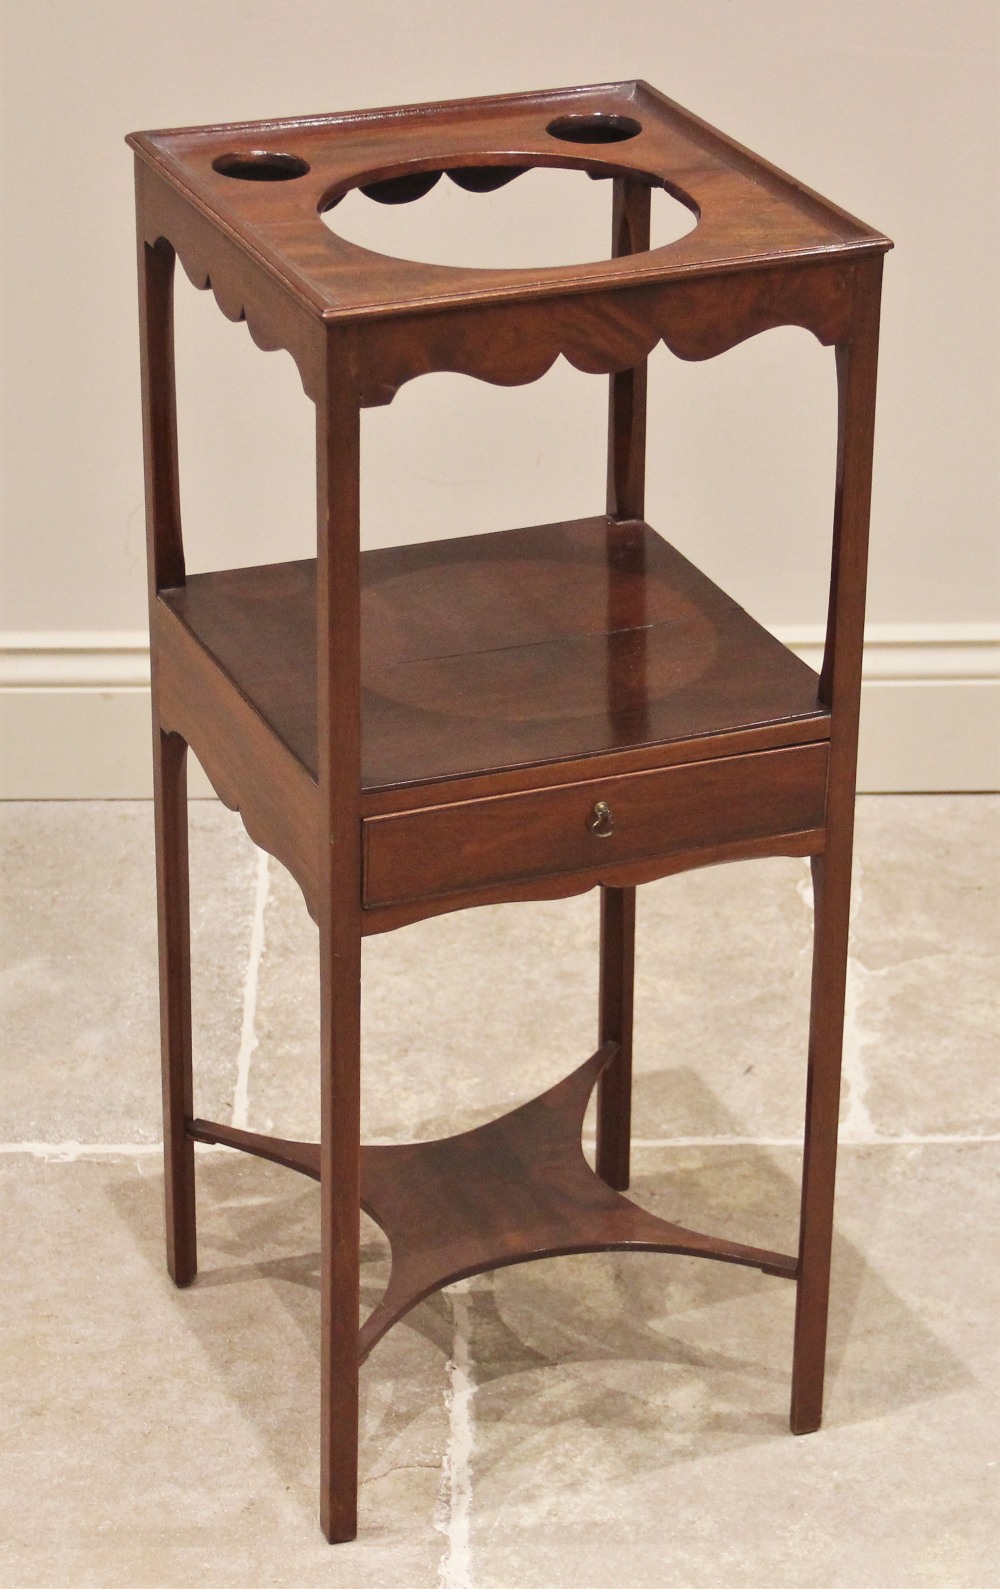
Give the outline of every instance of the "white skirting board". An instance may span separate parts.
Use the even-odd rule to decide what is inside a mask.
[[[151,794],[147,640],[143,633],[62,633],[0,634],[0,799],[146,798]],[[1000,788],[1000,624],[871,626],[866,644],[859,778],[861,792],[995,791]],[[803,627],[778,630],[779,637],[813,666],[819,666],[822,631]],[[212,792],[199,768],[192,767],[191,794],[207,796]]]

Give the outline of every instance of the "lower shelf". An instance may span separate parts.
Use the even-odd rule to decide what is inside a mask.
[[[393,1254],[389,1282],[382,1298],[360,1329],[359,1349],[361,1361],[395,1322],[433,1291],[474,1274],[536,1259],[590,1251],[629,1250],[681,1253],[754,1267],[789,1279],[797,1276],[795,1257],[695,1232],[653,1215],[608,1187],[587,1164],[581,1145],[583,1119],[593,1086],[618,1049],[608,1042],[566,1079],[507,1115],[456,1136],[436,1141],[362,1148],[362,1208],[385,1232]],[[281,1140],[195,1119],[187,1129],[195,1141],[233,1146],[320,1179],[319,1145]]]

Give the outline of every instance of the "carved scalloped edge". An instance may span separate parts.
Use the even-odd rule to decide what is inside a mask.
[[[196,262],[173,245],[186,275],[196,289],[211,291],[219,308],[228,320],[235,323],[244,323],[254,344],[264,352],[282,351],[288,353],[295,364],[306,395],[315,399],[316,394],[310,390],[309,364],[297,356],[287,337],[282,336],[266,313],[256,306],[248,306],[239,287],[234,288],[225,278],[225,272]]]
[[[316,924],[319,920],[318,903],[314,897],[307,878],[300,874],[293,855],[283,847],[275,847],[273,840],[258,822],[252,811],[236,797],[231,799],[205,770],[222,804],[238,815],[248,836],[256,847],[270,855],[286,868],[300,889],[309,915]]]
[[[586,893],[599,886],[620,887],[636,886],[688,871],[739,859],[785,856],[801,857],[821,853],[825,843],[823,830],[816,829],[787,834],[735,841],[706,849],[642,859],[586,873],[556,874],[475,888],[475,905],[562,899]],[[460,893],[362,909],[362,936],[372,936],[439,915],[469,908],[468,896]]]
[[[164,714],[161,718],[161,726],[165,731],[179,734],[194,753],[220,801],[227,809],[238,815],[248,836],[255,845],[277,859],[289,872],[300,888],[308,911],[314,920],[318,920],[318,908],[309,877],[304,875],[291,848],[276,843],[269,824],[258,818],[251,802],[247,802],[237,789],[234,780],[224,771],[220,760],[214,755],[209,741],[197,735],[197,743],[187,738],[188,730],[179,728]]]
[[[512,307],[502,303],[466,311],[450,311],[423,319],[415,332],[391,324],[370,326],[362,340],[362,402],[373,407],[390,402],[404,382],[424,373],[445,370],[504,386],[526,384],[542,377],[561,356],[584,373],[607,375],[640,364],[661,341],[678,357],[692,362],[712,358],[763,332],[785,325],[803,327],[826,346],[844,340],[848,334],[853,301],[853,281],[850,267],[837,264],[745,272],[550,300],[537,300]]]
[[[188,278],[197,290],[211,290],[220,310],[232,322],[244,322],[253,341],[262,351],[290,351],[284,341],[264,319],[255,311],[248,312],[242,293],[233,290],[224,280],[214,280],[209,269],[185,258],[178,249],[178,257]]]
[[[402,385],[421,374],[449,371],[505,387],[530,383],[544,375],[561,355],[582,372],[605,375],[637,366],[661,340],[678,358],[705,360],[771,328],[800,325],[825,345],[846,341],[852,314],[858,261],[835,256],[822,260],[760,267],[514,302],[502,298],[468,308],[458,306],[371,318],[337,329],[357,337],[359,396],[362,407],[388,404]],[[307,395],[317,402],[323,397],[326,326],[262,271],[254,273],[251,296],[245,276],[247,266],[232,242],[155,181],[143,217],[147,240],[171,246],[196,290],[211,290],[223,314],[233,322],[244,321],[255,344],[264,351],[286,350],[292,357]]]
[[[211,290],[222,313],[232,322],[244,322],[255,345],[264,352],[285,351],[293,358],[307,397],[318,400],[322,363],[323,331],[307,308],[262,271],[254,276],[251,296],[245,279],[248,265],[234,244],[148,171],[143,171],[142,229],[148,245],[169,247],[177,257],[188,279],[197,290]]]

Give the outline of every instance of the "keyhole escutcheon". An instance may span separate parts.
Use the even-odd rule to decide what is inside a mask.
[[[613,814],[609,805],[604,801],[597,801],[587,823],[590,832],[600,838],[610,837],[614,831],[615,826]]]

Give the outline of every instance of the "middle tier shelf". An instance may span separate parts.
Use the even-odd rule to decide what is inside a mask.
[[[366,931],[379,931],[462,904],[572,892],[603,882],[621,887],[691,865],[755,854],[814,853],[824,821],[829,714],[818,700],[818,676],[645,523],[600,517],[362,553],[362,894]],[[189,741],[224,801],[241,811],[251,836],[290,867],[315,914],[320,851],[317,754],[316,563],[309,560],[195,575],[158,598],[154,642],[163,723]]]
[[[816,675],[644,522],[601,517],[362,553],[362,786],[369,797],[404,790],[407,805],[420,785],[517,772],[516,787],[549,782],[526,771],[551,763],[609,758],[609,770],[621,770],[627,753],[726,736],[715,755],[828,738],[828,715],[818,702]],[[315,560],[193,575],[161,598],[314,779],[317,775]],[[689,759],[713,753],[702,742]]]

